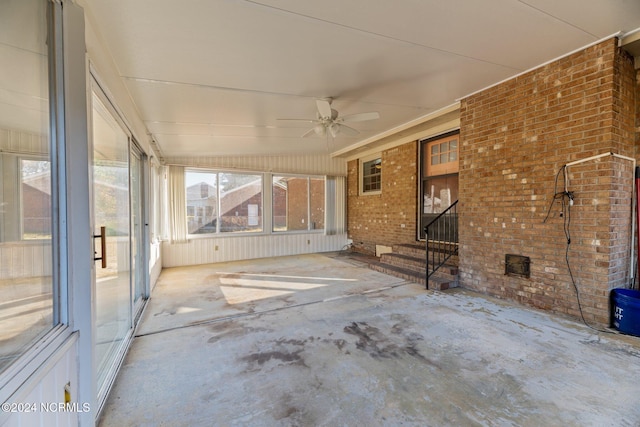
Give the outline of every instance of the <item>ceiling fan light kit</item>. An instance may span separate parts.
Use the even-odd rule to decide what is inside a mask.
[[[301,136],[308,137],[313,135],[324,136],[328,133],[334,138],[339,134],[343,134],[349,136],[355,136],[359,134],[359,131],[344,124],[346,122],[358,122],[379,119],[380,116],[378,112],[370,112],[360,113],[339,117],[339,112],[331,107],[332,98],[316,99],[317,115],[315,120],[301,119],[278,119],[281,120],[301,120],[315,123],[313,127]]]

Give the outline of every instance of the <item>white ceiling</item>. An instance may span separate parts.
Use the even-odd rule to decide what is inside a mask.
[[[259,154],[269,155],[335,152],[452,104],[461,97],[618,32],[627,33],[640,27],[640,0],[324,0],[320,1],[304,0],[84,0],[85,12],[98,28],[145,123],[165,157]],[[300,137],[311,127],[311,123],[276,120],[280,118],[316,118],[315,98],[334,97],[333,106],[341,116],[377,110],[382,118],[351,125],[361,132],[357,137]]]

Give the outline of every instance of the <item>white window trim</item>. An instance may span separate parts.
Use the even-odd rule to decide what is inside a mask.
[[[382,193],[382,189],[374,191],[369,191],[365,192],[363,188],[364,172],[364,168],[363,170],[364,163],[374,160],[378,159],[382,160],[382,156],[381,152],[378,152],[359,159],[358,187],[358,196],[366,196],[379,195]]]
[[[71,328],[65,324],[60,323],[55,326],[39,339],[33,342],[27,350],[22,354],[0,374],[0,401],[5,402],[15,393],[28,383],[34,383],[38,381],[37,376],[47,371],[43,366],[46,362],[50,363],[51,359],[57,354],[62,354],[67,348],[60,349],[69,339],[72,335]],[[0,423],[4,422],[0,416]]]

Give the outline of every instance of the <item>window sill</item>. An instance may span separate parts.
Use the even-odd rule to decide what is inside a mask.
[[[75,342],[75,339],[70,339],[73,335],[68,325],[61,324],[54,327],[46,335],[36,342],[10,365],[0,375],[0,402],[4,402],[13,394],[28,382],[38,381],[36,373],[48,372],[41,367],[46,363],[54,363],[58,360],[55,357],[62,354],[69,346]]]

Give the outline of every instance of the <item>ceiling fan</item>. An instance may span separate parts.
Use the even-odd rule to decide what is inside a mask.
[[[339,112],[331,107],[332,98],[316,99],[317,110],[316,119],[278,119],[281,120],[301,120],[310,122],[315,124],[312,128],[302,135],[302,137],[308,137],[314,135],[324,136],[328,134],[335,138],[340,133],[351,136],[359,135],[359,131],[343,123],[365,121],[378,119],[380,116],[378,112],[369,112],[353,114],[342,117],[339,117]]]

